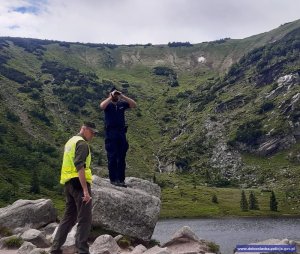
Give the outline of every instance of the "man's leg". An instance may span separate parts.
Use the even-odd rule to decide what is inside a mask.
[[[107,152],[108,165],[109,177],[111,182],[117,182],[118,178],[117,177],[117,147],[116,140],[113,134],[110,134],[105,140],[105,148]]]
[[[77,223],[78,221],[77,229],[75,237],[75,243],[77,250],[79,254],[88,254],[89,252],[88,238],[90,233],[92,221],[92,200],[88,203],[82,201],[83,194],[82,190],[73,189],[72,194],[76,202],[76,204],[78,212]],[[88,186],[88,190],[91,196],[91,189],[89,184]]]
[[[62,253],[61,248],[62,246],[65,242],[68,234],[74,225],[75,225],[77,217],[77,209],[76,204],[74,199],[70,193],[70,183],[67,183],[65,186],[66,204],[66,208],[63,219],[62,219],[60,223],[52,244],[50,251],[50,253],[54,254],[58,254]]]
[[[119,141],[118,150],[118,178],[121,183],[124,183],[125,179],[126,161],[126,155],[129,146],[127,141],[126,138],[125,134],[123,135],[122,135]]]

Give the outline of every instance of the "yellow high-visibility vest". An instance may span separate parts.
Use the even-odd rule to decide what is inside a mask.
[[[61,174],[60,184],[64,184],[68,181],[73,178],[78,177],[78,173],[74,163],[76,144],[78,141],[82,140],[86,142],[81,136],[75,136],[68,140],[68,141],[65,146],[64,151],[63,161],[62,165]],[[91,153],[89,148],[89,154],[86,159],[85,166],[85,177],[87,182],[91,184],[92,182],[92,173],[90,168],[91,160]]]

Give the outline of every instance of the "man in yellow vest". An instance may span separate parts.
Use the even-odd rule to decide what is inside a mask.
[[[92,175],[90,166],[91,162],[91,154],[89,146],[87,142],[91,141],[98,131],[97,131],[94,123],[89,122],[85,122],[82,126],[79,133],[68,140],[66,144],[65,144],[60,183],[64,185],[66,198],[66,206],[65,213],[61,221],[53,241],[50,251],[53,254],[62,254],[61,246],[65,243],[68,234],[74,225],[78,222],[75,240],[75,245],[78,253],[83,254],[89,254],[89,247],[87,242],[91,227],[92,219],[92,202],[91,191]]]

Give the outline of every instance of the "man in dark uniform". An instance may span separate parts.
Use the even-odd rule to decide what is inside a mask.
[[[128,148],[128,143],[126,139],[126,135],[127,127],[125,123],[125,110],[136,107],[136,102],[132,99],[124,95],[119,91],[115,88],[113,88],[110,93],[108,98],[101,102],[99,107],[104,110],[105,116],[105,148],[107,152],[108,164],[109,176],[111,184],[122,187],[126,187],[125,180],[125,172],[126,164],[125,159]]]

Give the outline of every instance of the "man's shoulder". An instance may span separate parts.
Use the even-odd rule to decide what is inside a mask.
[[[120,101],[119,103],[120,107],[125,107],[126,109],[129,108],[129,103],[125,101]]]

